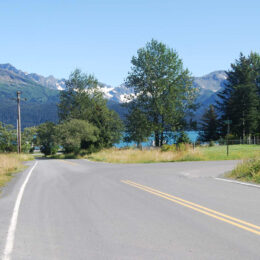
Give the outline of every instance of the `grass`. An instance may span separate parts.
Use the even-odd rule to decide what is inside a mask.
[[[122,150],[114,148],[106,149],[96,153],[87,156],[86,158],[96,161],[101,161],[113,163],[143,163],[164,162],[192,160],[196,160],[201,155],[196,151],[190,151],[189,153],[185,152],[174,152],[170,151],[162,152],[159,150],[140,150],[132,149]]]
[[[244,160],[244,162],[239,164],[235,169],[226,175],[226,177],[242,181],[251,182],[260,183],[260,157],[256,158],[255,158]]]
[[[227,158],[226,151],[226,146],[200,147],[194,149],[190,148],[185,151],[162,151],[157,149],[151,150],[124,149],[118,149],[114,148],[103,150],[99,152],[88,155],[85,158],[96,161],[100,161],[114,163],[145,163],[164,162],[187,161],[199,161],[222,160],[229,160],[244,159],[254,157],[260,157],[260,146],[256,145],[233,145],[229,147],[229,155]]]
[[[24,161],[33,160],[34,157],[32,155],[24,154],[20,154],[20,155],[12,153],[13,154],[0,154],[0,187],[4,186],[7,182],[11,180],[12,176],[12,172],[13,173],[17,172],[25,168],[25,166],[21,163]]]

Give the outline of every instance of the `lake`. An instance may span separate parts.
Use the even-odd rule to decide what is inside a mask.
[[[185,131],[187,134],[189,138],[192,142],[196,142],[197,138],[198,140],[199,132],[197,131]],[[134,142],[127,143],[123,141],[119,142],[121,143],[115,144],[114,145],[115,147],[120,148],[128,146],[133,146],[137,144]],[[143,147],[152,146],[154,139],[154,137],[152,136],[150,137],[149,137],[147,142],[142,142],[142,145]],[[173,139],[169,140],[168,144],[172,144],[174,143],[174,139],[172,138]]]

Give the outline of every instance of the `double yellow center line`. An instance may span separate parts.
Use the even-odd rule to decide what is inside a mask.
[[[201,213],[219,220],[225,222],[242,229],[246,230],[255,234],[260,235],[260,226],[255,225],[250,223],[231,216],[222,213],[208,208],[192,202],[183,199],[160,191],[147,186],[136,183],[129,180],[121,180],[121,182],[134,187],[155,195],[176,203],[188,208],[189,208]]]

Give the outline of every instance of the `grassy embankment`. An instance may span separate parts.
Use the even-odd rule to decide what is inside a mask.
[[[185,151],[172,151],[150,150],[124,149],[118,149],[114,148],[103,150],[97,153],[86,156],[86,158],[96,161],[101,161],[113,163],[142,163],[163,162],[186,161],[199,161],[222,160],[232,160],[252,158],[256,157],[260,157],[260,146],[256,145],[233,145],[229,147],[229,156],[226,155],[226,146],[201,147],[197,147],[193,150],[194,149],[190,148]]]
[[[17,154],[11,153],[13,154],[0,154],[0,187],[4,186],[7,182],[11,180],[12,176],[12,172],[13,173],[23,170],[25,167],[22,163],[24,161],[32,160],[34,158],[32,155],[24,154],[19,155]]]
[[[260,183],[260,156],[254,158],[245,160],[240,164],[232,171],[230,173],[226,174],[226,177],[234,179],[241,181],[251,182]]]

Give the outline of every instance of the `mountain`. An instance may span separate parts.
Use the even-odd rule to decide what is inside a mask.
[[[9,64],[2,64],[0,67],[0,121],[4,122],[4,123],[16,125],[16,119],[17,115],[16,108],[16,93],[19,89],[22,93],[21,111],[22,117],[22,127],[26,127],[36,125],[46,121],[52,121],[57,122],[57,107],[56,105],[59,99],[59,91],[50,87],[47,87],[38,83],[37,80],[33,79],[32,74],[27,74],[17,69]]]
[[[200,106],[196,112],[194,119],[198,121],[200,121],[201,118],[205,111],[211,104],[215,104],[217,98],[217,94],[221,91],[222,91],[225,86],[227,82],[227,76],[225,71],[221,70],[220,71],[216,71],[208,74],[204,76],[194,78],[194,83],[193,81],[194,86],[200,89],[199,97],[198,97],[197,101],[200,105]]]
[[[16,125],[16,104],[15,100],[17,90],[22,91],[22,98],[26,98],[26,101],[22,101],[21,107],[22,119],[22,127],[37,125],[46,121],[58,122],[57,109],[56,103],[57,104],[59,100],[59,92],[65,88],[65,79],[57,79],[52,76],[45,77],[34,73],[27,73],[17,69],[10,64],[0,64],[0,121],[10,124]],[[200,90],[200,93],[197,102],[201,104],[201,105],[196,114],[195,118],[199,120],[205,109],[211,104],[215,102],[216,94],[223,88],[226,81],[226,73],[223,71],[216,71],[201,77],[195,77],[193,82],[194,86]],[[100,90],[104,93],[104,97],[108,100],[108,106],[117,112],[123,118],[126,111],[121,105],[122,103],[127,102],[127,97],[134,92],[133,90],[128,88],[123,84],[119,86],[115,87],[102,83],[98,83]]]
[[[51,75],[47,77],[42,76],[35,73],[30,73],[30,74],[17,69],[13,66],[11,64],[7,63],[8,64],[0,64],[0,72],[5,74],[5,80],[11,81],[15,81],[19,83],[19,80],[28,80],[33,82],[42,86],[44,86],[50,89],[59,90],[63,90],[65,87],[65,79],[61,79],[59,80],[55,78]],[[0,73],[0,80],[2,81],[4,79]]]

